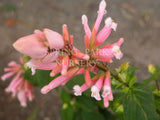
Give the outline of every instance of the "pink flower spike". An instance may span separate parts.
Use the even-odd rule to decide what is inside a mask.
[[[5,74],[1,76],[1,79],[4,81],[9,78],[15,73],[13,72],[8,72],[10,73],[5,73]]]
[[[44,29],[44,33],[49,43],[49,46],[51,49],[56,48],[54,49],[59,49],[64,47],[64,44],[63,37],[58,33],[49,29]]]
[[[103,17],[103,16],[106,12],[105,7],[106,9],[106,4],[105,0],[102,0],[99,5],[98,15],[96,20],[94,28],[95,28],[96,34],[98,30]]]
[[[100,76],[100,77],[94,86],[92,86],[91,91],[92,92],[91,96],[95,98],[96,100],[100,101],[101,99],[101,98],[99,93],[102,87],[104,76],[104,74]]]
[[[13,45],[14,48],[21,53],[25,55],[29,56],[33,58],[41,58],[45,56],[47,52],[47,48],[43,42],[43,38],[35,34],[31,34],[33,35],[29,35],[21,38],[16,41]]]
[[[90,57],[87,55],[83,53],[79,50],[77,48],[73,47],[73,51],[74,49],[73,54],[74,56],[85,60],[89,60]]]
[[[88,38],[92,37],[91,36],[91,31],[88,24],[88,19],[86,15],[82,15],[82,23],[84,27],[85,32]]]
[[[109,105],[109,101],[107,97],[106,96],[103,100],[104,104],[104,108],[105,106],[107,108]]]
[[[62,60],[62,69],[61,73],[62,75],[66,75],[67,73],[68,68],[69,64],[69,56],[67,54]]]

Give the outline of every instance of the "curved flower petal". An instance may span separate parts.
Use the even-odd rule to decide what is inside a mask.
[[[44,57],[47,52],[47,46],[45,46],[45,44],[43,42],[43,38],[35,34],[31,34],[33,35],[29,35],[21,38],[16,41],[13,45],[14,48],[21,53],[25,55],[29,56],[33,58],[40,58]]]
[[[53,48],[58,49],[63,48],[64,44],[63,37],[58,33],[49,29],[44,29],[44,33],[49,43],[49,46],[52,50]]]

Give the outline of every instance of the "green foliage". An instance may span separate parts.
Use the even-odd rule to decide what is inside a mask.
[[[12,11],[16,11],[16,7],[12,5],[8,4],[8,5],[3,6],[1,9],[8,12]]]
[[[146,85],[140,83],[136,83],[131,89],[130,88],[128,92],[125,96],[123,101],[124,111],[124,120],[158,120],[157,114],[155,110],[154,99],[152,92]]]
[[[144,80],[143,79],[143,84],[141,83],[136,83],[136,79],[135,72],[139,69],[133,66],[132,66],[127,62],[123,64],[118,68],[112,71],[109,72],[111,72],[111,76],[112,90],[116,90],[116,92],[112,95],[114,96],[114,100],[110,103],[109,109],[104,108],[103,101],[97,101],[93,98],[91,98],[91,94],[90,90],[85,91],[82,96],[74,96],[71,91],[73,90],[73,86],[79,84],[77,85],[81,85],[85,82],[84,77],[84,75],[78,75],[73,77],[66,85],[67,88],[62,88],[60,92],[60,97],[63,103],[61,111],[61,118],[64,120],[158,120],[158,113],[160,116],[160,92],[155,83],[159,82],[160,76],[160,67],[156,66],[150,66],[149,71],[151,75],[148,79]],[[47,84],[54,79],[59,76],[59,74],[54,77],[49,77],[50,71],[42,70],[36,70],[36,71],[35,75],[31,75],[31,70],[26,67],[26,71],[23,75],[25,79],[29,80],[34,86],[42,87]],[[93,78],[96,75],[93,73],[90,74]],[[34,115],[29,117],[32,119],[33,117],[34,119]],[[35,114],[37,114],[37,110],[35,110]],[[26,60],[29,58],[23,58]],[[65,90],[68,89],[68,91]]]
[[[64,103],[62,107],[61,114],[61,118],[62,116],[63,120],[73,120],[74,115],[74,111],[73,106],[67,103]]]
[[[26,70],[24,74],[23,73],[24,78],[32,83],[32,85],[37,86],[41,88],[46,85],[50,83],[49,82],[56,78],[58,76],[60,75],[58,75],[54,77],[50,77],[49,74],[51,71],[47,70],[36,70],[36,72],[33,76],[31,70],[32,69],[27,69],[29,70]]]
[[[63,103],[69,103],[71,100],[71,95],[64,89],[62,89],[60,96],[61,99]]]
[[[35,107],[32,113],[27,119],[28,120],[35,120],[39,112],[39,107]]]

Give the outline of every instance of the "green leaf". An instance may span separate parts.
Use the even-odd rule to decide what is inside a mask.
[[[61,99],[63,103],[69,103],[71,100],[71,95],[64,89],[62,89],[60,96]]]
[[[89,111],[93,111],[96,110],[96,106],[92,100],[92,99],[87,97],[83,95],[84,96],[77,96],[76,99],[76,106],[77,106],[84,109]]]
[[[160,96],[155,95],[155,100],[156,110],[157,108],[160,112]]]
[[[49,70],[36,70],[36,72],[33,76],[31,70],[32,69],[29,69],[25,71],[23,75],[26,80],[30,81],[32,85],[37,86],[42,88],[44,86],[48,84],[50,83],[48,82],[50,82],[54,79],[59,76],[59,74],[54,77],[50,77],[50,75],[49,75],[51,71]]]
[[[126,94],[123,100],[124,114],[124,120],[158,120],[158,119],[155,109],[154,100],[152,92],[148,87],[148,86],[145,85],[140,83],[135,83],[137,84],[134,84],[132,88],[130,88],[129,92]]]
[[[39,107],[36,107],[32,113],[27,119],[28,120],[35,120],[39,112]]]
[[[103,115],[98,112],[94,111],[87,111],[83,110],[82,112],[82,116],[83,120],[105,120],[103,116]]]
[[[63,120],[73,120],[74,115],[74,111],[73,106],[69,105],[71,104],[64,103],[61,110],[61,116]]]

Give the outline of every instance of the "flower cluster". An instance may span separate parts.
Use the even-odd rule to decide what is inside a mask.
[[[4,90],[7,92],[11,92],[12,93],[12,97],[18,96],[17,97],[20,102],[21,106],[25,107],[26,105],[27,107],[27,99],[28,97],[29,101],[32,101],[34,97],[33,92],[33,87],[29,81],[24,79],[25,78],[21,75],[24,73],[24,69],[22,65],[20,65],[25,63],[23,61],[21,57],[20,59],[21,64],[18,64],[16,62],[12,61],[9,63],[8,62],[8,67],[3,70],[6,72],[8,72],[1,76],[2,77],[0,78],[4,81],[14,75],[15,75],[8,87]]]
[[[87,16],[82,14],[82,23],[84,27],[85,34],[84,38],[85,48],[88,52],[86,54],[77,49],[73,44],[73,35],[70,35],[68,31],[67,25],[64,24],[62,27],[62,35],[56,32],[49,29],[44,29],[43,31],[37,30],[34,31],[34,34],[23,37],[17,40],[13,45],[15,49],[21,53],[30,57],[31,59],[25,64],[32,70],[32,74],[35,74],[35,69],[48,70],[52,70],[50,74],[51,77],[55,76],[56,74],[61,73],[61,75],[54,79],[47,85],[42,88],[41,91],[44,94],[48,93],[51,90],[59,86],[59,85],[63,85],[69,81],[73,76],[80,74],[85,74],[85,82],[82,86],[76,85],[74,87],[74,94],[77,96],[82,94],[82,92],[90,88],[92,93],[91,96],[97,100],[101,100],[100,91],[103,90],[102,95],[104,102],[104,107],[108,107],[109,103],[113,98],[111,87],[110,74],[108,67],[108,63],[112,63],[112,58],[121,59],[123,55],[121,51],[120,52],[120,47],[123,42],[123,37],[117,42],[113,44],[109,45],[105,45],[104,47],[100,48],[99,47],[109,36],[112,30],[116,31],[117,25],[110,17],[106,18],[104,27],[98,32],[103,16],[107,13],[106,8],[106,4],[105,0],[102,0],[99,5],[98,15],[96,21],[92,30],[89,28]],[[104,72],[97,75],[91,79],[90,72],[98,73],[100,70]]]

